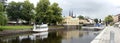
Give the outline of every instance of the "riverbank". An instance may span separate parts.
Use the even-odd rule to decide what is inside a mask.
[[[0,30],[30,30],[34,27],[32,26],[20,25],[16,26],[0,26]],[[65,27],[63,26],[49,26],[50,29],[63,28]]]
[[[3,30],[18,30],[29,29],[33,28],[33,26],[30,26],[20,25],[18,26],[0,26],[0,29]]]
[[[0,36],[4,36],[11,35],[21,34],[34,33],[32,30],[33,27],[31,26],[2,26],[1,28],[4,30],[0,31]],[[49,30],[47,31],[54,31],[63,30],[65,28],[62,26],[49,26]]]

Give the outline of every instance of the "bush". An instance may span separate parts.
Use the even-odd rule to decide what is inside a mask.
[[[0,26],[0,31],[3,31],[2,26]]]
[[[4,13],[4,6],[1,2],[0,4],[0,25],[4,25],[7,24],[7,17]]]
[[[7,17],[4,15],[0,13],[0,19],[1,17],[0,21],[0,25],[6,25],[7,23]]]
[[[1,29],[0,27],[0,31],[3,31],[2,27]]]
[[[113,21],[111,24],[110,22],[110,26],[114,25]]]

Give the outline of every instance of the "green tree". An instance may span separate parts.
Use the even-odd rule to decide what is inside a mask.
[[[21,14],[22,9],[21,11],[22,5],[21,7],[22,3],[20,2],[17,3],[13,1],[9,3],[6,9],[7,14],[10,20],[12,20],[17,21],[18,24],[18,20],[19,20],[22,15],[21,16],[22,12]]]
[[[85,19],[84,16],[80,15],[77,17],[80,19]]]
[[[106,25],[111,23],[112,21],[113,23],[113,17],[110,15],[107,16],[107,18],[106,16],[104,21],[106,22]]]
[[[62,7],[61,9],[58,5],[58,3],[54,3],[51,5],[51,9],[53,12],[52,19],[51,17],[52,21],[51,22],[56,25],[56,23],[61,23],[63,19],[62,16]]]
[[[22,9],[21,13],[22,13],[20,18],[26,21],[28,21],[28,23],[31,23],[31,21],[34,17],[34,12],[33,14],[34,6],[34,5],[28,1],[27,0],[23,2],[25,3],[22,4]]]
[[[103,20],[99,19],[99,23],[103,22],[101,21]]]
[[[4,7],[2,3],[0,3],[0,25],[4,25],[7,24],[7,18],[4,12]]]
[[[36,22],[39,24],[43,23],[47,23],[48,19],[47,16],[50,14],[47,14],[47,12],[49,8],[50,4],[49,0],[40,0],[37,5],[36,10]]]
[[[94,19],[95,23],[98,23],[98,19],[96,19],[98,18]]]

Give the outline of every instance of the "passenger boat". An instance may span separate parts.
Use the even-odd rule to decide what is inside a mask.
[[[33,28],[34,26],[33,31],[35,32],[39,32],[48,31],[48,25],[47,24],[37,25],[34,24]]]

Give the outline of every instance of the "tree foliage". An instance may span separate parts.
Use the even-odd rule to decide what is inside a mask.
[[[34,18],[33,8],[34,10],[34,5],[28,1],[24,1],[22,5],[22,8],[21,11],[22,9],[21,13],[22,13],[20,18],[29,22],[32,21],[30,20]]]
[[[97,18],[93,20],[96,22],[94,23],[98,23],[99,22]]]
[[[51,11],[52,9],[53,13],[51,20],[52,18],[51,22],[54,24],[56,24],[58,22],[59,23],[63,20],[61,15],[62,15],[61,11],[62,13],[62,10],[58,5],[57,3],[53,3],[51,6]]]
[[[6,9],[7,13],[8,16],[10,20],[18,21],[20,19],[30,22],[31,20],[36,22],[37,24],[46,23],[52,24],[50,23],[56,24],[57,22],[61,22],[62,20],[62,15],[61,17],[62,13],[62,7],[61,9],[57,3],[50,4],[49,0],[40,0],[38,3],[36,8],[35,9],[34,11],[34,5],[27,0],[23,2],[15,2],[13,1],[9,3]],[[35,14],[34,12],[35,10]]]
[[[101,21],[103,20],[99,19],[99,23],[103,22]]]
[[[30,22],[33,17],[33,13],[34,5],[28,1],[20,2],[15,2],[13,1],[9,3],[6,9],[7,9],[6,12],[7,10],[7,14],[10,20],[17,21],[20,19]]]
[[[38,4],[37,3],[36,12],[36,21],[39,25],[40,24],[43,22],[43,23],[47,23],[48,20],[47,15],[48,17],[47,12],[47,11],[49,7],[50,3],[49,0],[40,0]]]
[[[22,17],[21,13],[22,15],[21,11],[21,7],[22,3],[20,2],[17,3],[13,1],[9,3],[6,9],[7,14],[10,20],[18,21],[17,20],[19,19],[20,19],[21,15]]]
[[[109,23],[108,24],[112,22],[113,22],[113,17],[111,15],[107,15],[109,16],[105,17],[105,22]]]
[[[61,22],[62,20],[62,15],[61,17],[62,13],[61,14],[62,10],[58,5],[57,3],[53,3],[51,6],[49,0],[39,0],[41,1],[37,4],[36,11],[36,22],[40,24],[43,23],[49,23],[50,24],[51,23],[56,24],[57,22]]]
[[[4,12],[4,7],[2,3],[0,3],[0,25],[5,25],[7,22],[7,18]]]
[[[77,17],[80,19],[85,19],[84,16],[80,15]]]

